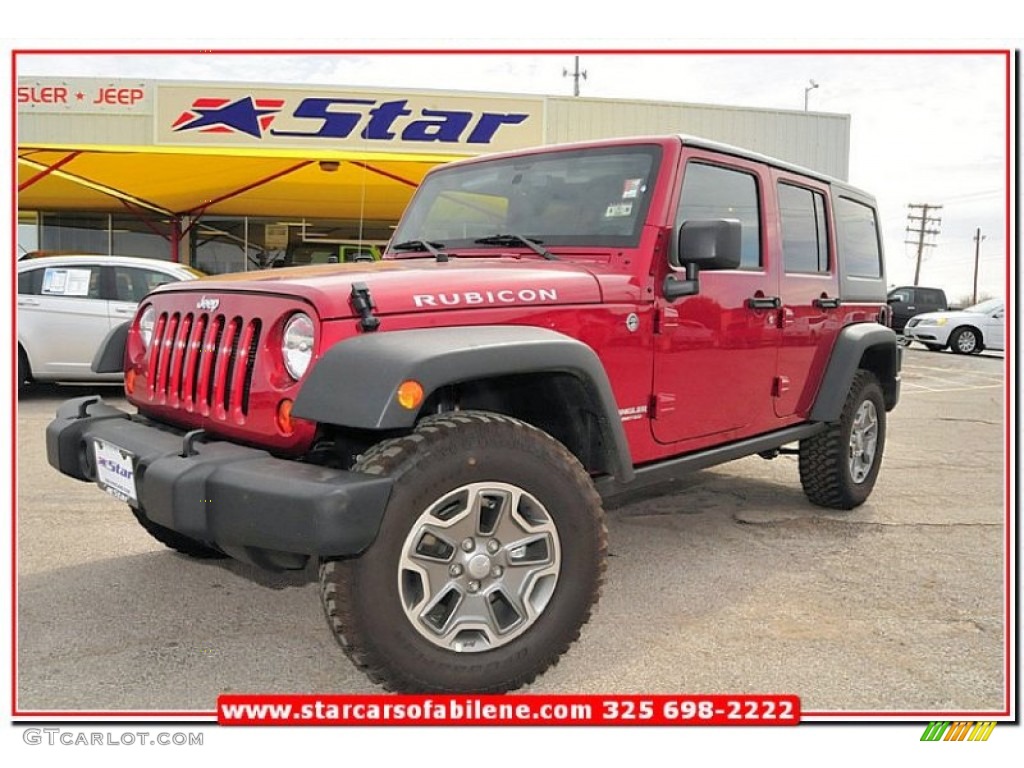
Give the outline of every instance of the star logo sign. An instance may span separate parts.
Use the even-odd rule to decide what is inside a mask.
[[[254,99],[250,95],[233,101],[225,98],[199,98],[175,120],[172,126],[173,131],[197,130],[203,133],[241,133],[257,138],[262,138],[263,132],[267,129],[283,106],[285,100],[277,99]]]

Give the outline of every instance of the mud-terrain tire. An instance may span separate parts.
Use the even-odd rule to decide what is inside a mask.
[[[874,373],[861,369],[854,377],[838,422],[829,423],[825,430],[801,441],[799,451],[799,470],[802,487],[808,499],[814,504],[828,508],[848,510],[860,505],[868,498],[875,484],[883,454],[886,430],[886,415],[882,390]]]
[[[393,477],[395,484],[376,541],[358,558],[320,562],[321,596],[328,623],[348,657],[375,682],[394,692],[506,692],[526,685],[559,660],[578,636],[600,594],[608,540],[601,500],[582,464],[560,443],[537,428],[510,417],[487,412],[461,411],[424,418],[411,434],[383,441],[358,459],[353,471]]]
[[[152,537],[167,547],[187,556],[197,559],[222,559],[229,557],[221,551],[151,521],[141,511],[131,507],[133,513],[140,524]]]

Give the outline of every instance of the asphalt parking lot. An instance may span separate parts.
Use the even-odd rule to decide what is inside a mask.
[[[552,693],[786,692],[800,694],[806,712],[983,712],[1004,708],[1005,656],[1004,361],[998,354],[963,357],[911,348],[904,359],[903,400],[890,417],[887,449],[878,485],[867,504],[847,514],[812,507],[800,491],[795,457],[751,458],[699,473],[670,495],[637,500],[609,512],[610,564],[602,601],[577,646],[529,690]],[[314,570],[274,575],[230,561],[194,561],[163,548],[139,527],[126,507],[89,485],[61,476],[46,464],[43,431],[59,402],[94,390],[49,385],[22,395],[18,412],[17,607],[17,704],[20,711],[88,710],[211,711],[220,692],[379,692],[345,660],[321,614]],[[118,388],[95,389],[116,399]]]

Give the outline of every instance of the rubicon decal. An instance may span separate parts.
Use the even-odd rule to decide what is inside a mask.
[[[553,288],[546,288],[534,289],[525,288],[520,290],[508,289],[493,291],[475,291],[413,295],[413,302],[417,308],[429,307],[485,305],[557,302],[558,298],[557,290]]]

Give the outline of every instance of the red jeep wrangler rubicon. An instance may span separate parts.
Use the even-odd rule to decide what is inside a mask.
[[[64,403],[47,431],[48,461],[66,475],[95,483],[128,504],[141,524],[161,543],[195,557],[234,557],[266,568],[299,569],[316,559],[329,625],[351,660],[385,688],[402,691],[508,691],[530,682],[564,654],[590,616],[601,587],[607,543],[601,499],[744,456],[799,452],[799,477],[810,502],[845,510],[865,502],[876,481],[885,442],[886,414],[899,400],[900,349],[887,321],[885,270],[876,207],[872,197],[841,182],[746,151],[674,135],[548,147],[462,161],[432,170],[413,197],[382,262],[285,269],[163,286],[143,301],[133,321],[112,332],[93,365],[99,371],[123,370],[132,415],[89,396]]]

